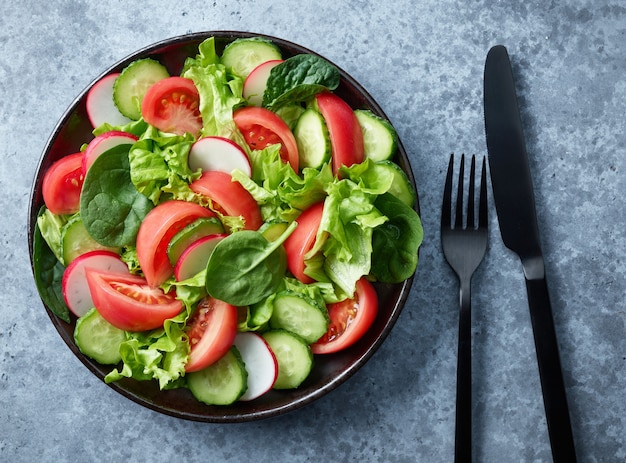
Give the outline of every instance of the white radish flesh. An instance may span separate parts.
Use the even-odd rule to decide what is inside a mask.
[[[200,238],[189,246],[181,255],[177,262],[174,270],[174,274],[177,281],[182,281],[192,277],[202,270],[206,269],[208,261],[216,245],[228,235],[226,234],[215,234]]]
[[[62,280],[62,291],[65,302],[70,310],[78,317],[83,315],[94,306],[88,286],[85,274],[85,268],[93,268],[101,270],[124,273],[129,273],[127,264],[122,261],[118,255],[110,251],[96,250],[84,254],[78,257],[65,269]]]
[[[253,332],[242,332],[237,334],[234,343],[238,350],[244,362],[248,375],[248,387],[246,391],[239,400],[244,401],[254,400],[269,391],[273,386],[278,376],[278,364],[274,354],[265,340],[259,335]]]
[[[86,175],[87,171],[97,157],[103,153],[119,145],[125,144],[130,145],[134,144],[138,138],[131,134],[119,131],[110,131],[102,134],[93,139],[88,145],[83,154],[82,167],[83,175]]]
[[[210,136],[201,139],[194,143],[191,148],[188,159],[189,166],[192,171],[200,170],[204,172],[207,171],[219,171],[230,174],[236,169],[239,169],[249,177],[251,176],[251,165],[248,157],[241,147],[231,140],[222,137]]]
[[[93,85],[87,94],[86,103],[86,108],[89,120],[94,128],[99,126],[106,122],[114,126],[121,126],[133,122],[128,118],[123,116],[115,105],[113,98],[113,88],[119,73],[114,73],[106,76]]]
[[[283,62],[283,60],[271,60],[260,64],[252,70],[244,82],[243,93],[243,97],[247,99],[250,104],[256,106],[261,106],[263,97],[271,70],[279,64]]]

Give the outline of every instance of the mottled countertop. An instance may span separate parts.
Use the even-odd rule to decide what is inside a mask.
[[[45,7],[37,0],[23,0],[5,5],[0,20],[0,186],[1,279],[3,283],[0,307],[0,461],[309,461],[452,462],[454,427],[457,323],[457,281],[442,256],[438,232],[444,172],[451,152],[486,154],[482,108],[482,78],[485,55],[493,44],[506,45],[513,63],[531,167],[551,297],[579,462],[626,461],[626,247],[624,198],[626,191],[626,2],[617,0],[526,1],[404,0],[341,2],[330,0],[296,3],[285,0],[199,0],[123,2],[119,1],[53,0]],[[246,424],[209,424],[186,421],[154,412],[123,397],[91,374],[61,340],[39,300],[31,274],[26,237],[30,188],[42,150],[59,118],[74,99],[96,76],[131,52],[172,36],[208,30],[241,30],[277,36],[313,49],[342,67],[367,89],[393,121],[409,154],[418,187],[425,233],[418,272],[404,311],[383,346],[355,376],[318,401],[284,416]],[[547,462],[551,459],[524,282],[519,260],[503,246],[492,206],[489,251],[473,280],[474,458],[482,462]]]

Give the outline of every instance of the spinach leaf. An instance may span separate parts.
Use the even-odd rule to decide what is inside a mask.
[[[385,193],[377,198],[374,205],[383,214],[390,219],[373,230],[372,241],[372,264],[371,273],[380,281],[386,283],[399,283],[409,278],[416,270],[418,259],[417,252],[423,238],[423,230],[420,218],[414,209],[408,206],[390,193]]]
[[[130,176],[129,153],[130,145],[120,145],[101,154],[94,162],[88,171],[84,181],[80,202],[80,211],[84,225],[91,236],[102,245],[117,247],[133,244],[142,220],[153,207],[152,202],[138,191],[133,184]]]
[[[206,289],[211,296],[236,306],[247,306],[258,302],[274,293],[282,282],[286,269],[286,260],[281,248],[281,244],[294,230],[297,224],[294,221],[276,241],[268,242],[258,231],[244,230],[232,234],[220,241],[213,251],[207,265],[206,280]]]
[[[299,54],[287,59],[282,63],[272,69],[268,78],[266,89],[263,96],[263,106],[274,111],[289,103],[305,101],[318,93],[328,90],[333,90],[338,87],[340,80],[339,70],[325,60],[315,55],[307,54]]]
[[[44,304],[49,308],[51,312],[64,321],[68,323],[70,322],[69,310],[64,301],[62,293],[62,281],[63,273],[65,268],[59,261],[51,250],[42,236],[38,223],[36,223],[33,238],[33,271],[37,289]],[[43,207],[39,214],[43,214]]]

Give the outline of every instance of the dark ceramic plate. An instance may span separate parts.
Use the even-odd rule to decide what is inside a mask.
[[[160,391],[156,381],[139,382],[129,379],[110,384],[112,388],[135,402],[159,412],[184,419],[208,422],[239,422],[257,420],[279,415],[299,408],[323,396],[347,380],[369,359],[382,343],[395,323],[407,299],[413,278],[396,285],[376,285],[380,303],[379,313],[373,326],[359,342],[347,350],[336,354],[316,357],[314,369],[309,377],[297,390],[285,391],[271,391],[260,398],[250,402],[242,402],[227,406],[208,406],[196,401],[187,389]],[[38,211],[43,204],[41,185],[43,175],[53,162],[70,153],[78,151],[83,144],[92,138],[92,129],[86,113],[85,104],[88,87],[78,97],[67,110],[54,130],[46,146],[39,164],[31,193],[29,217],[29,247],[32,265],[32,239]],[[217,49],[220,54],[225,45],[240,37],[261,36],[257,34],[229,31],[217,31],[190,34],[169,39],[152,45],[136,52],[114,65],[95,80],[113,72],[119,72],[132,61],[148,56],[157,59],[167,67],[172,75],[179,74],[186,56],[196,56],[198,45],[205,39],[212,36],[216,38]],[[369,94],[351,77],[340,69],[341,81],[336,93],[345,99],[352,107],[369,109],[382,117],[386,117],[382,110]],[[91,372],[101,379],[110,371],[110,367],[101,365],[84,356],[73,343],[74,316],[69,324],[59,319],[46,307],[49,317],[60,335],[71,350]],[[300,53],[316,53],[303,47],[278,38],[265,36],[280,47],[285,58]],[[405,150],[400,142],[396,162],[403,168],[414,187],[415,182]]]

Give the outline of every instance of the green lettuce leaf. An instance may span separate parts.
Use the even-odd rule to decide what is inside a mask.
[[[373,229],[385,222],[387,218],[374,207],[375,196],[351,180],[343,179],[332,183],[327,186],[328,196],[325,201],[324,209],[314,248],[304,258],[308,260],[314,258],[317,253],[322,252],[325,257],[323,269],[329,280],[337,286],[344,293],[350,295],[354,293],[356,281],[369,273],[371,265],[371,256],[372,250],[371,239]],[[309,267],[310,262],[304,262],[308,265],[304,273],[320,280],[319,266]]]
[[[243,82],[241,78],[229,75],[223,65],[219,63],[219,59],[216,54],[214,41],[212,38],[204,41],[199,48],[199,53],[195,59],[187,59],[181,76],[193,80],[200,94],[200,110],[203,122],[202,136],[222,136],[233,140],[246,147],[245,141],[237,129],[232,117],[233,110],[236,106],[246,104],[243,95]]]
[[[123,364],[121,369],[114,369],[104,377],[106,383],[117,381],[123,378],[131,378],[141,381],[154,379],[158,381],[160,389],[167,389],[179,386],[183,379],[186,364],[190,349],[187,336],[184,329],[185,323],[189,316],[189,311],[185,310],[176,317],[165,321],[163,328],[145,332],[138,332],[128,333],[129,339],[120,345],[120,352]]]
[[[423,239],[423,230],[420,218],[414,209],[408,206],[389,192],[377,198],[375,206],[389,218],[387,222],[374,229],[372,240],[373,245],[372,268],[372,273],[379,281],[387,283],[399,283],[407,279],[415,272],[418,262],[418,249]]]
[[[68,222],[71,216],[63,215],[58,215],[51,212],[47,208],[43,207],[40,211],[37,220],[38,231],[43,239],[47,244],[49,249],[60,263],[64,264],[62,243],[63,229]]]
[[[190,133],[183,136],[165,133],[151,126],[131,148],[129,154],[131,180],[137,190],[156,204],[166,199],[179,199],[191,201],[197,196],[189,187],[189,183],[200,176],[200,172],[192,172],[188,166],[188,154],[195,139]]]
[[[271,145],[260,151],[252,151],[249,156],[252,164],[252,178],[247,177],[243,172],[235,171],[232,177],[243,185],[260,205],[264,221],[293,221],[304,210],[314,204],[323,200],[326,196],[325,185],[334,180],[330,165],[325,165],[319,170],[308,168],[303,169],[301,176],[297,175],[288,163],[282,161],[280,157],[280,145]]]

